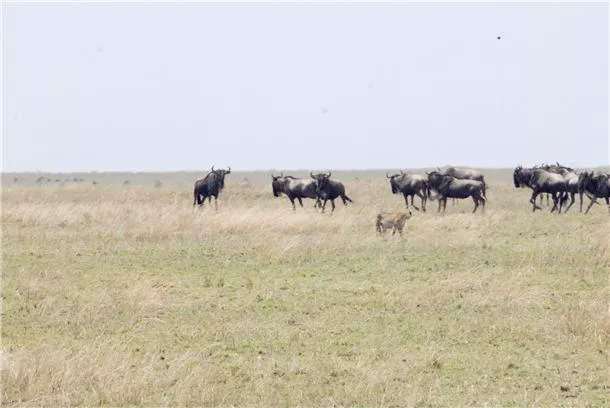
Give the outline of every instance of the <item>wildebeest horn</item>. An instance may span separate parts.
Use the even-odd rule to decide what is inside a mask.
[[[211,170],[213,173],[214,171],[214,165],[212,165]]]
[[[318,179],[312,174],[314,173],[310,172],[310,175],[312,179]]]
[[[331,173],[329,170],[328,175],[327,177],[330,178],[332,173]]]
[[[386,178],[390,179],[392,177],[389,176],[389,172],[386,172]]]
[[[404,173],[402,169],[400,169],[400,170],[401,175],[405,174]]]
[[[231,170],[230,166],[226,166],[228,167],[228,171],[226,171],[226,175],[227,174],[231,173]]]

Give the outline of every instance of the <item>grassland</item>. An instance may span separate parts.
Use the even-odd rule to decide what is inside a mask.
[[[609,406],[608,347],[610,340],[608,297],[610,263],[608,211],[596,205],[586,217],[575,206],[568,214],[532,213],[527,190],[513,189],[508,171],[492,177],[485,214],[471,214],[472,201],[448,204],[446,215],[436,214],[436,202],[407,222],[404,237],[378,238],[373,230],[376,211],[404,209],[402,197],[392,195],[382,173],[340,173],[355,204],[346,208],[340,203],[333,215],[316,213],[310,200],[294,214],[286,198],[273,198],[266,174],[230,174],[217,211],[211,208],[192,210],[192,176],[178,175],[133,176],[129,185],[121,185],[126,176],[96,174],[96,182],[35,184],[27,175],[5,181],[2,191],[2,401],[5,406],[490,406]]]

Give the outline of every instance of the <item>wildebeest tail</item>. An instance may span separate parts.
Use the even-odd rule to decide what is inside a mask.
[[[346,195],[344,197],[346,201],[348,201],[352,203],[353,203],[353,200]]]

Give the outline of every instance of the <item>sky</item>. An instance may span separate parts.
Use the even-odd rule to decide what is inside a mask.
[[[300,169],[372,169],[413,168],[459,165],[478,167],[510,167],[556,161],[577,167],[609,165],[609,3],[547,4],[522,3],[486,4],[326,4],[270,3],[236,4],[186,3],[90,4],[30,4],[9,2],[4,5],[2,27],[2,171],[195,171],[229,165],[235,170]]]

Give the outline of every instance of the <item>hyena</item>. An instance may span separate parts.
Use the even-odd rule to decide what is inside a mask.
[[[392,229],[392,236],[398,231],[401,236],[405,223],[407,219],[411,218],[412,214],[410,211],[408,213],[400,212],[395,212],[391,213],[383,212],[378,214],[376,220],[376,229],[379,234],[383,233],[387,230]]]

